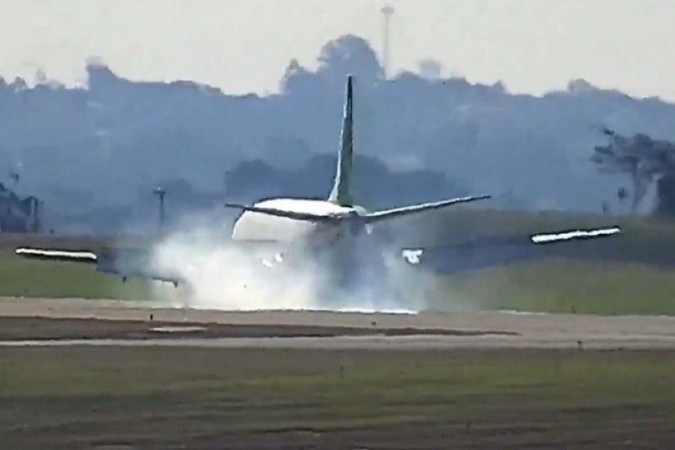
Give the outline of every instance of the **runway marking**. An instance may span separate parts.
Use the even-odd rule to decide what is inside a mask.
[[[550,315],[550,313],[544,312],[526,311],[516,310],[501,309],[496,311],[503,314],[515,315],[532,316],[545,316]]]
[[[316,350],[454,350],[468,349],[483,350],[509,349],[579,349],[579,342],[583,341],[583,350],[602,349],[606,350],[639,349],[675,349],[675,337],[635,336],[612,335],[606,336],[517,336],[469,336],[423,335],[399,336],[371,335],[365,336],[310,337],[197,338],[131,339],[22,340],[18,341],[0,341],[0,347],[57,347],[80,346],[159,347],[187,347],[229,349],[293,349]]]
[[[158,327],[152,328],[149,330],[153,332],[166,333],[188,333],[195,332],[206,331],[206,327],[196,326],[165,326],[163,327]]]

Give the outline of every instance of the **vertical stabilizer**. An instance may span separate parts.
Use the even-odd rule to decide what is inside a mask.
[[[328,200],[342,206],[353,206],[353,200],[351,192],[351,188],[353,165],[353,76],[349,75],[347,79],[346,96],[344,111],[343,123],[341,135],[341,145],[339,150],[336,173],[332,190]]]

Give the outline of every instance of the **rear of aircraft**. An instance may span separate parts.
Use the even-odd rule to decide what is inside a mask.
[[[400,291],[397,280],[392,277],[392,273],[403,274],[407,277],[412,277],[413,273],[401,271],[407,264],[399,257],[387,248],[387,241],[368,224],[368,212],[358,204],[353,194],[354,168],[354,77],[348,76],[346,86],[343,120],[335,175],[332,189],[328,198],[329,202],[352,209],[352,216],[336,226],[342,227],[339,237],[329,245],[317,246],[313,256],[316,265],[321,268],[317,296],[317,300],[321,307],[333,308],[350,307],[377,309],[387,308],[392,309],[405,308],[405,302],[399,295]]]
[[[353,151],[354,147],[353,140],[353,78],[350,74],[347,79],[346,94],[341,135],[341,141],[338,156],[336,171],[333,188],[327,200],[341,206],[354,207],[354,200],[352,196],[351,184],[353,177]]]
[[[311,256],[317,277],[316,292],[316,302],[320,307],[333,309],[350,308],[379,309],[401,307],[400,302],[396,301],[396,290],[392,288],[392,281],[387,263],[385,250],[379,241],[371,236],[364,236],[360,235],[344,239],[329,248],[318,249]]]

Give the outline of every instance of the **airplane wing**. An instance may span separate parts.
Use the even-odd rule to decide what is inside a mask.
[[[401,255],[410,265],[420,265],[428,267],[434,271],[442,273],[450,273],[467,272],[490,267],[501,266],[515,262],[540,259],[553,256],[594,257],[597,252],[595,245],[599,239],[605,238],[622,233],[618,226],[598,229],[565,231],[554,233],[533,234],[529,236],[515,237],[480,238],[455,244],[423,248],[407,247],[402,250]],[[577,245],[568,245],[572,242],[577,242]]]
[[[620,227],[607,227],[597,229],[564,231],[552,233],[542,233],[512,238],[481,238],[457,244],[426,247],[407,246],[401,250],[401,256],[412,265],[430,266],[432,270],[444,273],[464,272],[502,265],[517,261],[543,258],[557,255],[558,249],[566,249],[559,253],[566,256],[569,241],[594,241],[609,237],[622,233]],[[97,271],[120,276],[124,278],[135,277],[173,283],[176,287],[187,282],[176,274],[153,270],[147,250],[123,248],[119,249],[82,250],[78,251],[21,247],[14,250],[17,255],[26,258],[53,261],[63,261],[95,265]],[[278,249],[269,249],[268,256],[259,258],[262,266],[273,268],[284,263],[288,259],[293,259],[291,255]],[[592,253],[578,247],[571,246],[571,256],[578,254],[582,256]]]
[[[78,251],[22,247],[15,249],[15,254],[25,258],[50,261],[73,262],[95,265],[98,272],[118,275],[125,279],[129,277],[135,277],[173,283],[176,286],[183,281],[178,275],[166,273],[161,273],[152,269],[147,251],[139,249],[103,249],[96,251],[84,250]]]
[[[59,250],[24,248],[18,248],[14,250],[16,255],[32,259],[73,262],[92,263],[97,263],[97,255],[89,251],[79,251]]]
[[[287,218],[297,220],[316,222],[334,222],[339,219],[333,216],[321,215],[302,212],[297,212],[263,207],[251,206],[239,204],[226,203],[224,207],[239,209],[246,211],[259,213],[274,216]]]
[[[566,231],[555,233],[537,234],[530,237],[531,241],[536,244],[541,244],[566,241],[578,239],[583,239],[608,236],[621,233],[620,227],[611,227],[609,228],[586,230],[578,230]]]
[[[475,196],[455,198],[441,201],[421,204],[385,210],[369,213],[365,215],[366,223],[373,223],[397,217],[409,215],[426,211],[438,209],[453,205],[472,202],[491,198],[490,194],[489,195]]]

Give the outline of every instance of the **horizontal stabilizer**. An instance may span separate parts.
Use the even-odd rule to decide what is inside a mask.
[[[14,254],[27,258],[48,260],[76,262],[89,263],[93,264],[97,262],[98,258],[94,253],[87,251],[77,251],[55,250],[28,248],[17,248]]]
[[[334,216],[323,215],[301,212],[254,206],[250,206],[238,204],[227,203],[223,206],[230,208],[240,209],[246,211],[269,215],[279,217],[314,222],[335,222],[340,219]]]
[[[531,241],[536,244],[550,243],[578,239],[585,239],[609,236],[621,233],[620,227],[612,227],[610,228],[584,230],[564,231],[564,232],[541,234],[534,235],[530,237]]]
[[[372,223],[393,218],[442,208],[453,205],[472,202],[491,198],[490,194],[481,196],[476,196],[455,198],[436,202],[427,203],[392,209],[374,212],[365,215],[366,223]]]

